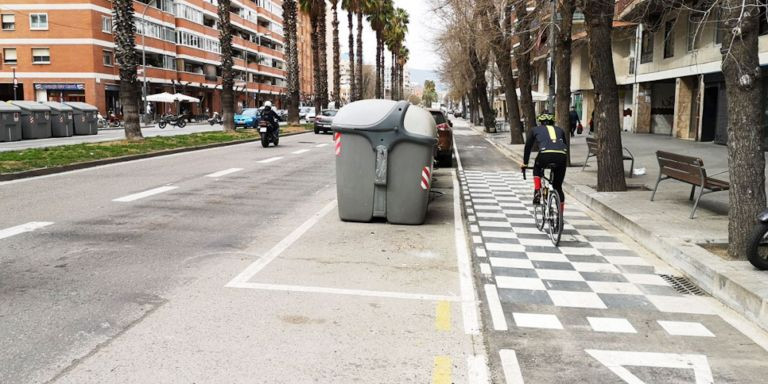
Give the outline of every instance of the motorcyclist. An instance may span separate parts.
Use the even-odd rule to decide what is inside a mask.
[[[265,101],[263,109],[261,113],[261,119],[267,121],[270,125],[271,128],[274,132],[275,138],[279,137],[279,117],[276,112],[272,109],[272,105],[271,101]]]

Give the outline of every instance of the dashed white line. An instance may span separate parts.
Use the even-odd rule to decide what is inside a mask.
[[[232,168],[220,171],[206,175],[206,177],[213,178],[217,178],[234,173],[238,172],[243,170],[243,168]]]
[[[489,376],[488,368],[487,359],[485,355],[475,355],[467,357],[468,375],[468,384],[486,384],[490,383]]]
[[[281,157],[277,156],[279,157],[274,157],[259,161],[257,162],[261,164],[271,163],[283,159],[283,157]]]
[[[493,324],[495,330],[502,331],[508,330],[508,326],[506,321],[498,294],[496,286],[492,284],[486,284],[484,287],[487,301]]]
[[[323,144],[319,144],[314,147],[317,148],[321,148],[329,145],[326,143]]]
[[[447,301],[454,302],[462,300],[457,296],[411,293],[354,289],[334,288],[328,287],[306,286],[279,284],[240,282],[227,284],[227,287],[244,288],[262,290],[290,292],[317,293],[367,297],[416,300],[429,301]]]
[[[23,233],[35,231],[36,230],[53,224],[53,222],[30,222],[28,223],[0,230],[0,239],[4,239],[13,236]]]
[[[479,334],[480,328],[475,298],[474,286],[471,265],[463,223],[461,208],[460,188],[457,174],[454,170],[452,177],[453,181],[453,191],[454,233],[461,295],[462,299],[462,311],[465,334]]]
[[[299,150],[292,152],[292,154],[299,155],[310,151],[310,149],[301,149],[303,150]]]
[[[504,373],[505,380],[507,384],[524,384],[521,370],[514,350],[503,349],[499,351],[499,353],[501,362]]]
[[[178,188],[178,186],[164,186],[142,192],[125,196],[112,200],[114,202],[131,202],[147,197],[155,195],[173,190]]]

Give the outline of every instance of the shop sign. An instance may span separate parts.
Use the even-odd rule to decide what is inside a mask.
[[[63,91],[84,91],[84,84],[80,83],[35,83],[34,86],[35,90],[40,90]]]

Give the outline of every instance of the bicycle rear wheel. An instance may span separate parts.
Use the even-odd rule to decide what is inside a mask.
[[[548,209],[548,215],[547,220],[549,237],[555,246],[558,246],[561,237],[563,225],[563,215],[561,209],[561,203],[559,195],[555,190],[550,195],[547,201]]]
[[[544,203],[540,203],[538,204],[534,204],[533,209],[534,207],[534,214],[535,222],[536,226],[539,231],[543,231],[544,226],[545,222],[545,215],[546,211]]]

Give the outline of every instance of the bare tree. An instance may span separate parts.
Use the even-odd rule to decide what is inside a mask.
[[[585,15],[587,32],[589,43],[590,73],[596,95],[596,104],[595,123],[598,128],[594,134],[598,143],[597,156],[598,170],[597,191],[626,191],[626,184],[623,166],[621,137],[619,121],[619,108],[618,91],[612,57],[612,30],[614,10],[614,0],[584,0],[583,10]]]
[[[515,14],[517,23],[516,30],[516,34],[519,40],[519,44],[515,52],[515,56],[518,69],[518,83],[520,90],[520,107],[524,121],[526,125],[526,130],[530,129],[536,125],[535,109],[532,97],[532,79],[533,73],[531,65],[531,57],[530,50],[532,49],[531,38],[531,33],[532,18],[529,14],[527,8],[528,2],[523,0],[516,0],[515,7]]]
[[[564,130],[566,134],[566,141],[570,149],[571,129],[569,115],[569,109],[571,101],[571,91],[570,87],[571,83],[572,24],[575,7],[574,0],[559,0],[557,8],[559,19],[554,15],[551,20],[556,23],[554,38],[554,58],[556,82],[555,114],[556,118],[556,124]],[[568,162],[570,165],[571,151],[567,152]]]
[[[124,128],[126,139],[132,141],[143,140],[139,119],[139,82],[137,78],[137,70],[139,58],[135,45],[135,39],[136,27],[132,0],[113,0],[113,17],[115,28],[114,38],[116,49],[115,53],[117,61],[120,65],[120,100],[123,110]],[[142,33],[146,33],[144,25]]]
[[[228,132],[235,132],[234,117],[235,110],[234,89],[234,76],[232,50],[232,25],[230,20],[231,0],[219,0],[218,9],[219,23],[220,21],[219,32],[221,55],[222,85],[222,109],[223,129]]]

